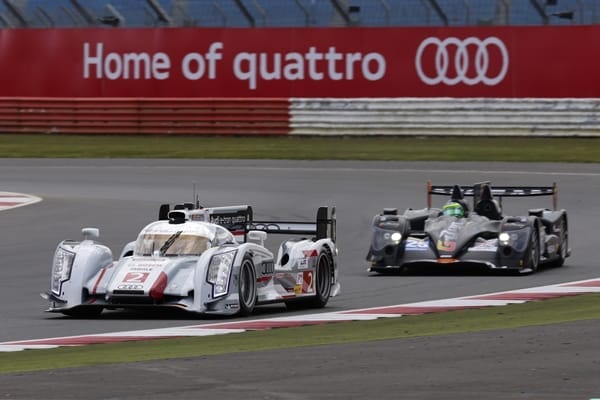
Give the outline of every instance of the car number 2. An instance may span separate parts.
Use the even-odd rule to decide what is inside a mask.
[[[146,272],[128,272],[125,276],[122,282],[131,283],[144,283],[150,274]]]
[[[297,295],[304,293],[310,293],[314,292],[314,286],[313,271],[305,271],[297,273],[297,277],[294,293]]]

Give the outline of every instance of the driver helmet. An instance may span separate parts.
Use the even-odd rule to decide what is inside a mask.
[[[442,212],[444,216],[453,216],[459,218],[460,218],[464,217],[465,213],[463,206],[460,203],[456,202],[450,202],[446,204],[442,207]]]

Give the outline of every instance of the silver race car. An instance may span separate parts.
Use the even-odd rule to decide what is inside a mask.
[[[324,307],[331,296],[337,295],[341,287],[338,280],[335,208],[319,207],[315,222],[255,221],[250,205],[205,208],[189,203],[176,205],[172,211],[168,205],[161,206],[159,220],[144,227],[135,241],[125,245],[118,259],[114,261],[111,250],[98,242],[99,230],[95,228],[83,228],[83,241],[65,240],[59,243],[54,255],[49,291],[41,294],[50,304],[48,311],[79,317],[97,316],[105,309],[160,307],[173,307],[198,314],[249,315],[260,304],[282,302],[291,308],[304,307]],[[264,246],[268,234],[286,234],[292,236],[280,244],[276,255]]]
[[[470,186],[434,186],[427,182],[428,205],[422,209],[408,209],[400,216],[396,209],[385,209],[373,219],[373,234],[367,258],[370,263],[369,271],[381,273],[399,272],[410,267],[419,267],[436,265],[451,270],[466,266],[482,267],[494,270],[503,270],[525,273],[535,272],[541,264],[561,266],[570,254],[568,246],[568,222],[566,210],[556,210],[557,185],[539,187],[491,186],[488,181]],[[538,208],[529,210],[523,215],[505,215],[502,210],[501,201],[503,197],[527,197],[532,196],[553,196],[553,209]],[[450,199],[440,208],[432,207],[431,195],[445,195]],[[473,207],[471,211],[464,197],[473,197]]]

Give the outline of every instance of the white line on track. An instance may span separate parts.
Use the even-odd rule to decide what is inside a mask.
[[[455,298],[420,302],[398,305],[304,315],[282,317],[254,320],[244,320],[179,327],[141,330],[65,337],[16,341],[0,343],[0,352],[9,352],[30,349],[44,349],[62,346],[72,346],[129,341],[137,341],[161,338],[217,335],[255,330],[301,326],[346,321],[370,320],[387,317],[400,317],[404,315],[416,315],[472,308],[480,308],[543,300],[545,299],[591,293],[600,293],[600,278],[508,291]]]

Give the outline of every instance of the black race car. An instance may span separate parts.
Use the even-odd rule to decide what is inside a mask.
[[[568,247],[568,222],[566,210],[556,210],[557,194],[557,185],[540,187],[492,186],[489,182],[479,183],[470,186],[435,186],[427,181],[427,209],[408,209],[399,216],[397,209],[387,208],[373,218],[373,234],[367,259],[371,264],[368,271],[380,273],[400,272],[407,268],[428,265],[439,265],[455,269],[461,266],[481,266],[489,269],[513,271],[520,273],[534,273],[542,263],[560,267],[571,253]],[[509,216],[502,214],[502,197],[522,197],[527,196],[553,196],[553,209],[531,209],[523,216]],[[443,195],[450,199],[441,209],[432,207],[432,195]],[[471,210],[464,197],[473,197]]]

